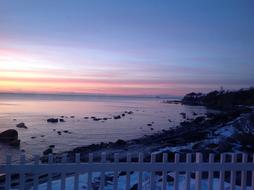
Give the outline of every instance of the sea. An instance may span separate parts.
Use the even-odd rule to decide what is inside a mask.
[[[19,94],[0,94],[0,133],[9,129],[16,129],[21,143],[19,147],[14,147],[0,141],[0,163],[4,163],[6,155],[12,155],[13,161],[17,161],[21,153],[26,154],[27,158],[36,155],[42,155],[44,151],[51,145],[56,146],[53,150],[56,154],[73,149],[77,147],[104,142],[114,142],[119,139],[128,140],[139,138],[148,135],[179,126],[180,122],[185,120],[181,113],[186,113],[186,118],[191,119],[213,111],[201,106],[189,106],[175,103],[169,104],[164,102],[164,100],[176,100],[176,98],[168,98],[141,96],[114,96],[92,95],[61,95]],[[46,119],[53,118],[61,118],[62,116],[65,122],[52,123],[48,123]],[[27,129],[15,127],[19,123],[25,123]],[[102,118],[109,118],[106,120],[94,121],[91,117]],[[121,114],[121,119],[114,119],[113,117]],[[125,112],[133,112],[131,115]]]

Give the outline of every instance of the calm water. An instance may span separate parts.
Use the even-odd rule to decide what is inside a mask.
[[[162,130],[177,126],[183,119],[180,113],[185,112],[188,118],[193,118],[193,111],[201,115],[209,111],[202,107],[185,106],[178,104],[164,104],[161,99],[151,98],[105,97],[65,97],[49,96],[45,97],[23,96],[14,97],[10,96],[0,96],[0,132],[9,129],[17,129],[21,143],[20,148],[14,148],[0,142],[0,155],[4,155],[10,153],[16,156],[24,149],[27,155],[40,154],[50,145],[55,145],[54,152],[59,152],[69,150],[78,146],[88,145],[94,143],[114,141],[121,139],[127,140],[141,137],[147,134],[151,134]],[[89,117],[93,116],[100,117],[111,117],[115,115],[121,114],[125,111],[133,111],[134,113],[126,116],[119,120],[95,121],[91,119],[84,119],[85,116]],[[68,117],[64,123],[50,124],[46,120],[51,117],[60,117],[62,115]],[[29,129],[24,129],[16,128],[16,123],[24,122]],[[72,134],[64,133],[60,136],[57,131],[69,130]],[[154,121],[153,130],[147,124]],[[0,156],[0,162],[4,158]],[[73,115],[76,118],[69,118]],[[169,118],[173,122],[168,122]]]

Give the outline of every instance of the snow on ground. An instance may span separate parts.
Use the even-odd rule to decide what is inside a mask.
[[[143,176],[143,189],[146,190],[150,190],[150,173],[144,171]],[[87,188],[87,174],[83,174],[79,176],[79,190],[86,190]],[[118,190],[125,190],[126,186],[126,176],[119,176],[118,181]],[[66,190],[73,190],[74,188],[74,178],[75,177],[71,176],[66,178]],[[96,172],[98,173],[93,173],[93,181],[95,185],[92,189],[99,189],[99,179],[100,173]],[[185,176],[183,175],[179,175],[179,190],[181,190],[185,189]],[[138,181],[138,172],[134,172],[131,176],[131,182],[130,187],[133,187]],[[61,188],[61,181],[59,180],[55,180],[53,181],[52,182],[52,190],[60,190]],[[162,188],[162,181],[158,181],[162,178],[158,176],[155,177],[156,181],[157,181],[155,190],[161,190]],[[208,181],[206,180],[201,180],[201,189],[203,190],[207,190],[208,188]],[[219,188],[219,180],[220,179],[217,178],[213,179],[213,189],[218,190]],[[112,182],[107,181],[105,185],[104,190],[112,190],[113,186]],[[47,190],[47,183],[43,183],[38,186],[38,190]],[[190,183],[190,190],[195,190],[195,180],[191,178]],[[173,190],[173,182],[168,182],[167,185],[167,190]],[[230,188],[230,184],[225,182],[224,185],[224,190],[229,190]],[[106,172],[107,176],[113,176],[113,172]],[[236,186],[235,190],[240,190],[240,186]],[[175,175],[173,173],[169,173],[170,177]],[[246,187],[246,190],[251,190],[251,187]],[[31,190],[33,189],[32,187]]]

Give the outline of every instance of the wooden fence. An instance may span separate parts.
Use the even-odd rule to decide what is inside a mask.
[[[65,182],[67,177],[71,175],[74,179],[73,184],[73,189],[79,189],[80,175],[85,173],[87,177],[85,189],[94,189],[93,184],[93,173],[99,172],[99,189],[105,188],[105,180],[106,172],[112,172],[113,176],[112,183],[112,189],[115,190],[119,189],[119,185],[118,181],[120,172],[124,172],[125,182],[124,189],[128,190],[132,188],[135,189],[131,183],[131,175],[135,172],[137,173],[136,186],[137,190],[145,189],[143,185],[144,172],[149,172],[149,189],[159,189],[166,190],[171,183],[173,190],[191,190],[190,182],[194,180],[194,190],[202,190],[201,180],[206,180],[208,190],[225,190],[225,183],[229,184],[228,189],[233,190],[237,187],[243,190],[247,188],[254,190],[254,156],[245,154],[225,154],[217,155],[211,154],[205,157],[201,153],[181,155],[177,154],[171,155],[164,153],[159,155],[154,153],[149,156],[149,161],[144,160],[144,156],[141,152],[135,160],[130,153],[124,158],[119,159],[119,154],[114,154],[114,160],[110,161],[106,159],[106,154],[102,153],[100,161],[96,162],[93,159],[93,154],[89,154],[89,158],[88,162],[81,162],[79,153],[75,157],[75,162],[67,163],[67,158],[65,154],[60,163],[55,163],[53,155],[49,155],[47,163],[41,163],[38,156],[35,157],[32,163],[25,160],[25,156],[21,154],[20,163],[11,163],[11,156],[7,156],[6,163],[0,165],[0,173],[2,176],[0,189],[8,190],[13,188],[16,189],[39,189],[40,181],[44,176],[47,189],[51,190],[53,180],[60,180],[60,190],[68,189]],[[179,188],[179,175],[184,176],[184,184]],[[173,181],[169,182],[168,179],[169,172],[173,173]],[[215,188],[214,181],[217,177],[219,181]],[[156,176],[160,176],[160,180],[155,180]],[[236,183],[240,180],[240,184]]]

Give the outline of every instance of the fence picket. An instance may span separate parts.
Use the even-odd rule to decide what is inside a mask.
[[[167,171],[163,171],[162,182],[162,190],[166,190],[167,188]],[[167,163],[168,161],[168,157],[167,153],[163,153],[163,163]]]
[[[61,190],[65,190],[65,184],[66,176],[65,172],[61,172]],[[64,154],[62,158],[62,162],[63,164],[66,163],[67,159],[67,154]]]
[[[87,181],[87,189],[90,190],[91,190],[92,176],[92,172],[90,171],[88,171],[87,178],[88,178]],[[89,158],[88,162],[91,163],[93,162],[93,153],[89,153]]]
[[[213,171],[208,171],[208,190],[213,190]],[[214,154],[209,154],[209,163],[212,165],[214,162]]]
[[[179,182],[179,178],[178,180],[179,176],[179,172],[177,170],[175,173],[174,184],[173,188],[174,190],[178,190]],[[179,155],[177,152],[175,155],[174,162],[175,160],[175,164],[178,164],[179,162]]]
[[[39,181],[38,180],[39,174],[37,172],[34,174],[34,178],[33,182],[34,188],[32,189],[37,190],[38,190],[38,185]],[[34,158],[34,165],[37,166],[39,165],[39,155],[35,155]]]
[[[113,190],[117,190],[118,188],[118,170],[116,170],[114,171],[113,186]],[[116,163],[116,165],[119,161],[119,155],[120,154],[116,153],[114,155],[114,163]]]
[[[230,182],[230,190],[235,190],[235,186],[236,176],[236,172],[235,171],[231,171]],[[231,163],[236,163],[237,161],[237,159],[236,154],[232,153],[231,156]]]
[[[53,189],[52,188],[52,174],[50,173],[48,173],[47,188],[49,190]],[[53,158],[52,154],[49,154],[48,157],[48,163],[50,166],[53,162]]]
[[[103,190],[103,189],[105,185],[105,172],[101,172],[100,181],[100,189]],[[106,161],[106,153],[104,152],[102,153],[101,154],[101,163],[105,163]]]
[[[246,188],[247,174],[247,172],[246,171],[242,171],[241,174],[241,190],[245,190]],[[242,162],[243,164],[247,162],[247,154],[243,153],[242,156]]]
[[[75,172],[74,177],[74,190],[78,190],[79,188],[79,173],[77,172]],[[75,155],[75,162],[78,166],[80,163],[80,155],[81,154],[77,153]]]
[[[141,171],[139,171],[138,182],[138,190],[142,190],[143,186],[143,172]],[[143,163],[143,159],[144,157],[143,153],[139,153],[139,163]]]
[[[185,185],[185,190],[190,190],[190,172],[188,171],[186,172]],[[191,163],[191,154],[187,153],[189,154],[186,154],[186,162],[187,164]]]
[[[126,173],[126,190],[129,190],[130,188],[130,173],[128,170]],[[127,161],[126,159],[127,163],[127,164],[131,162],[131,154],[129,153],[127,153]]]
[[[151,172],[150,181],[150,189],[153,190],[155,189],[155,176],[154,172]],[[157,154],[153,153],[151,155],[151,163],[154,163],[156,160],[156,155]]]
[[[224,185],[225,175],[225,171],[221,169],[220,172],[219,184],[219,188],[220,190],[224,190]],[[220,156],[220,164],[223,165],[225,161],[225,155],[223,152]]]
[[[23,172],[20,173],[19,185],[19,189],[21,190],[25,190],[25,173]],[[21,166],[25,165],[25,156],[23,153],[20,157],[20,164]]]
[[[5,189],[7,190],[11,189],[11,173],[7,172],[5,178]],[[7,166],[11,165],[11,158],[12,160],[11,155],[7,155],[6,158],[6,164]]]
[[[201,171],[196,171],[195,174],[195,190],[201,190],[201,173],[202,175]],[[196,153],[196,162],[197,164],[202,163],[202,154],[200,153]]]

